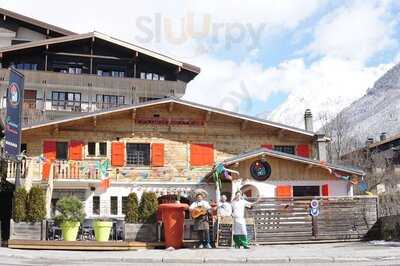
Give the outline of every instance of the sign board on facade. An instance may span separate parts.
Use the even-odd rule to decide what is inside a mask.
[[[9,85],[7,91],[7,107],[5,121],[5,153],[8,159],[16,160],[18,155],[20,154],[21,137],[22,119],[23,92],[24,90],[24,75],[12,68],[11,68],[10,72]]]

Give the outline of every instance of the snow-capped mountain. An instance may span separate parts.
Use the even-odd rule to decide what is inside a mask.
[[[359,140],[364,141],[369,137],[374,137],[376,141],[381,132],[386,132],[389,136],[400,132],[400,64],[397,64],[376,81],[373,88],[368,89],[366,95],[365,95],[341,111],[341,114],[347,122],[350,127],[349,130],[351,135],[356,136]]]
[[[267,115],[262,115],[263,118],[301,128],[304,128],[304,113],[305,109],[311,109],[314,119],[314,130],[318,130],[322,125],[322,120],[319,118],[323,115],[327,115],[332,118],[341,111],[351,114],[353,111],[352,118],[354,125],[366,119],[366,117],[357,113],[364,112],[366,116],[370,115],[369,110],[376,113],[377,109],[371,110],[371,103],[367,103],[372,96],[378,97],[376,93],[372,93],[376,87],[393,87],[393,84],[397,82],[394,72],[400,67],[398,65],[388,72],[388,68],[393,65],[383,65],[375,68],[367,68],[356,76],[349,78],[343,78],[342,75],[346,75],[346,72],[338,73],[335,79],[328,77],[320,77],[320,82],[310,82],[309,86],[294,90],[282,104],[276,109]],[[376,82],[372,89],[368,89]],[[363,106],[364,100],[367,106]],[[386,78],[388,75],[394,77]],[[389,92],[387,96],[392,97]],[[390,112],[394,111],[393,107]],[[381,130],[375,129],[380,132]]]

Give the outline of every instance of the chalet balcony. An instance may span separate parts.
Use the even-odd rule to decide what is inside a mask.
[[[82,74],[71,74],[51,72],[22,70],[21,72],[25,75],[25,89],[23,123],[24,127],[32,124],[75,115],[84,112],[91,112],[110,109],[120,106],[156,99],[163,98],[169,95],[181,96],[185,93],[186,83],[179,81],[148,80],[132,78],[116,77],[106,77],[94,75]],[[0,88],[3,98],[0,102],[0,113],[4,117],[6,106],[6,89],[8,85],[9,73],[8,69],[0,69]],[[68,98],[72,95],[72,99]],[[63,94],[61,98],[60,93]]]
[[[62,91],[81,92],[83,97],[85,93],[89,97],[95,98],[97,94],[122,95],[126,95],[126,103],[134,102],[141,97],[157,97],[161,98],[168,95],[183,96],[186,88],[186,83],[181,81],[152,80],[124,77],[111,77],[86,74],[72,74],[44,71],[20,70],[25,76],[25,89],[39,90],[43,90],[43,94],[47,100],[51,95],[51,91],[55,90]],[[0,69],[0,87],[4,90],[8,86],[9,78],[9,71],[6,69]]]
[[[52,163],[49,173],[53,178],[55,180],[100,180],[100,174],[97,165],[101,162],[97,160],[83,161],[69,161],[57,160]],[[42,162],[35,158],[28,158],[22,161],[21,174],[21,178],[25,178],[29,177],[33,181],[40,181],[44,179],[43,162]],[[12,179],[16,177],[17,170],[16,163],[12,161],[8,162],[7,174],[7,178]]]

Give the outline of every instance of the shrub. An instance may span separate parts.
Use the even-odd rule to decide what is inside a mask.
[[[35,222],[39,222],[44,220],[46,216],[45,203],[44,191],[39,187],[32,187],[29,193],[27,201],[27,215],[26,220],[33,223]]]
[[[22,222],[26,221],[27,213],[27,204],[28,194],[24,187],[23,189],[21,186],[21,188],[17,188],[15,192],[14,193],[13,215],[13,220],[18,223],[18,222]]]
[[[127,202],[126,211],[125,221],[128,223],[138,223],[139,219],[138,203],[138,199],[136,193],[130,193],[128,196]]]
[[[56,205],[56,210],[60,213],[55,217],[55,221],[58,225],[62,225],[65,222],[81,222],[85,219],[85,215],[82,202],[75,196],[67,196],[60,199],[59,199]]]
[[[142,194],[141,201],[139,207],[139,221],[143,223],[156,223],[158,204],[157,197],[155,193],[151,192],[145,192]]]

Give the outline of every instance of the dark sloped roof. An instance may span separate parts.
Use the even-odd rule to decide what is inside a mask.
[[[97,38],[126,48],[131,50],[160,60],[177,66],[192,72],[196,74],[200,73],[201,69],[199,67],[186,63],[180,61],[171,57],[150,50],[142,47],[110,36],[99,32],[91,32],[82,34],[78,34],[60,37],[43,40],[29,42],[27,43],[23,43],[6,47],[0,48],[0,52],[5,52],[16,51],[36,47],[54,44],[67,42],[86,39],[91,38]]]

